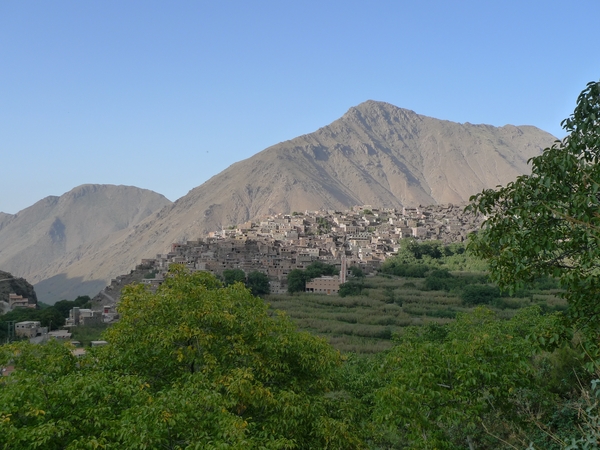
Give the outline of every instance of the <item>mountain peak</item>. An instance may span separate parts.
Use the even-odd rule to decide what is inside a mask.
[[[73,189],[74,194],[87,192],[80,201],[57,201],[22,211],[17,217],[0,217],[4,227],[0,229],[1,267],[9,256],[11,263],[20,267],[19,274],[33,280],[55,280],[57,284],[88,282],[100,283],[129,270],[139,260],[166,251],[171,243],[196,239],[208,232],[270,214],[323,209],[346,209],[351,206],[368,204],[389,207],[463,202],[481,190],[505,184],[530,171],[527,161],[554,142],[554,137],[534,127],[516,127],[470,126],[420,115],[384,102],[368,100],[350,109],[339,119],[313,132],[272,146],[241,163],[234,164],[196,188],[167,208],[150,215],[151,208],[142,208],[138,194],[128,196],[131,206],[115,208],[118,198],[131,191],[124,187],[105,188],[84,186]],[[53,224],[64,225],[63,239],[48,240]],[[38,293],[59,290],[48,283]],[[114,192],[115,200],[109,199],[99,191]],[[110,236],[99,237],[98,231],[106,232],[117,228]],[[28,229],[28,239],[20,238]],[[27,225],[27,221],[35,222],[36,226]],[[93,244],[84,243],[97,237]],[[24,241],[31,245],[23,249]]]
[[[415,112],[407,109],[401,108],[392,104],[386,102],[373,100],[367,100],[355,106],[350,108],[348,112],[353,111],[358,111],[362,113],[368,113],[376,111],[398,112],[401,111],[408,112],[413,114],[417,114]]]
[[[367,100],[349,109],[340,120],[358,121],[365,125],[371,126],[375,122],[380,122],[391,125],[395,123],[412,122],[419,121],[422,117],[413,111],[408,109],[401,108],[386,102],[371,100]]]

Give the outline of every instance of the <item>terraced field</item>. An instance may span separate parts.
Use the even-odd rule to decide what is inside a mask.
[[[334,346],[343,352],[374,353],[391,348],[394,336],[401,336],[405,327],[413,325],[418,326],[430,323],[444,324],[453,320],[458,313],[471,311],[476,306],[466,306],[463,297],[462,290],[458,288],[449,290],[428,290],[425,278],[382,276],[364,279],[364,288],[360,295],[341,297],[337,295],[323,295],[306,293],[291,295],[271,295],[266,298],[272,309],[282,310],[302,329],[324,337]],[[511,297],[502,295],[486,306],[496,310],[501,318],[511,318],[517,309],[537,303],[545,312],[566,309],[566,302],[559,296],[560,290],[541,285],[528,286]],[[453,274],[455,278],[463,277],[471,279],[481,278],[482,274],[460,272]]]

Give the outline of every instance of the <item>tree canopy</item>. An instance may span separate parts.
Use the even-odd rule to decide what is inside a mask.
[[[570,392],[581,377],[571,351],[556,353],[558,315],[543,315],[535,308],[522,310],[507,321],[482,308],[470,314],[459,314],[456,322],[447,325],[431,324],[405,329],[392,350],[366,359],[350,355],[343,357],[321,338],[298,331],[287,317],[270,309],[239,282],[228,286],[206,272],[189,273],[182,266],[174,266],[155,294],[141,284],[125,287],[119,306],[121,320],[104,333],[109,345],[88,350],[87,355],[77,358],[69,345],[54,341],[40,346],[24,342],[0,346],[0,367],[15,366],[12,375],[0,378],[0,449],[160,448],[171,449],[405,449],[524,448],[533,441],[536,449],[559,450],[547,433],[565,439],[582,435],[577,427],[583,424],[576,412],[569,415],[567,403],[556,396]]]
[[[54,343],[36,346],[25,342],[0,347],[0,366],[14,365],[15,369],[8,382],[0,380],[0,448],[72,449],[77,448],[236,448],[286,449],[299,448],[354,448],[360,444],[351,424],[352,415],[345,413],[344,400],[327,394],[336,389],[335,371],[341,363],[341,356],[322,339],[298,331],[284,315],[269,315],[267,305],[239,283],[225,287],[212,275],[205,273],[191,274],[176,266],[154,294],[140,284],[124,288],[119,309],[121,320],[106,332],[107,346],[91,351],[81,359],[76,359],[65,345]]]
[[[481,229],[469,247],[475,254],[488,259],[492,278],[504,289],[514,289],[526,280],[549,275],[560,281],[570,305],[569,314],[582,328],[600,329],[600,302],[596,301],[600,291],[600,82],[590,82],[579,96],[573,114],[561,123],[568,135],[538,156],[531,159],[532,172],[496,190],[486,190],[472,197],[467,209],[488,216]]]
[[[246,279],[246,276],[244,271],[240,269],[227,269],[223,271],[223,279],[226,286],[228,286],[238,282],[244,283]]]
[[[385,358],[379,372],[384,384],[374,393],[374,421],[399,438],[404,445],[397,448],[426,449],[502,448],[500,439],[513,439],[522,433],[519,414],[524,422],[528,420],[528,408],[538,407],[537,413],[542,416],[544,410],[541,406],[548,402],[551,396],[543,379],[544,373],[531,363],[533,356],[540,352],[540,342],[532,336],[550,336],[554,331],[558,317],[554,315],[541,316],[539,309],[532,308],[521,311],[509,321],[500,321],[491,310],[479,309],[472,314],[460,314],[455,322],[447,326],[431,325],[409,329]],[[523,444],[528,445],[527,439],[522,434]]]
[[[266,295],[270,293],[270,287],[269,280],[268,276],[264,273],[257,271],[253,271],[248,274],[246,282],[246,287],[251,290],[252,295],[257,296],[261,296]]]

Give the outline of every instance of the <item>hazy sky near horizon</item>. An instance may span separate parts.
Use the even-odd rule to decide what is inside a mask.
[[[49,195],[61,195],[78,185],[88,183],[132,185],[153,190],[174,201],[233,163],[249,157],[274,144],[317,130],[342,116],[351,107],[369,99],[384,101],[437,119],[496,125],[533,125],[562,138],[561,121],[573,111],[576,98],[587,82],[600,80],[600,58],[597,35],[600,4],[597,0],[545,1],[433,1],[274,1],[41,1],[0,1],[0,211],[13,214]]]

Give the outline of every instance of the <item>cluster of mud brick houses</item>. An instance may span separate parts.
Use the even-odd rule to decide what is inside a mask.
[[[157,255],[155,259],[143,259],[139,268],[155,273],[155,277],[144,279],[145,283],[156,286],[161,283],[170,264],[177,263],[186,265],[190,270],[204,270],[220,275],[227,269],[241,269],[247,274],[253,271],[261,271],[269,276],[272,294],[287,292],[287,274],[294,269],[303,269],[315,261],[321,261],[341,268],[343,258],[347,267],[358,266],[367,274],[373,273],[386,259],[396,255],[403,238],[415,238],[421,240],[437,240],[447,243],[464,241],[470,232],[478,229],[483,218],[465,214],[462,207],[451,204],[398,209],[373,207],[368,204],[345,211],[307,211],[303,213],[282,214],[266,217],[257,221],[251,221],[211,233],[202,239],[172,244],[170,253]],[[117,292],[124,281],[119,277],[112,282],[105,292]],[[307,290],[314,291],[319,287],[307,285]]]

